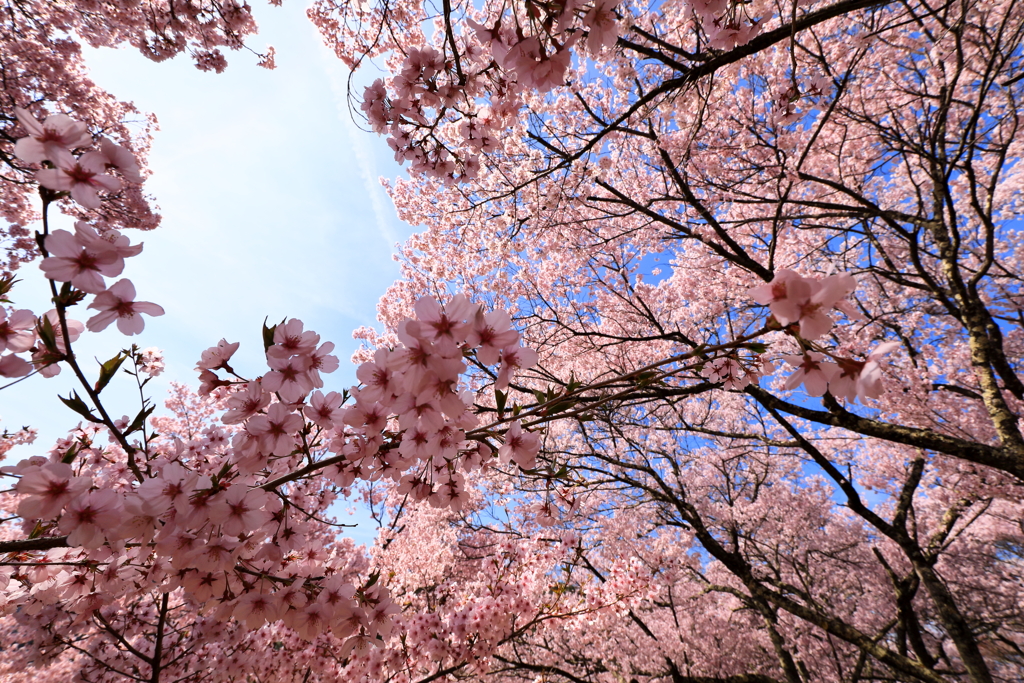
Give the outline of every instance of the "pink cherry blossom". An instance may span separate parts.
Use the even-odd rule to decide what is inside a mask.
[[[28,519],[50,519],[56,517],[68,502],[90,488],[91,477],[75,477],[72,468],[64,463],[48,463],[31,466],[21,472],[21,476],[16,487],[18,493],[24,495],[18,506],[18,515]]]
[[[60,531],[68,535],[68,543],[73,547],[98,548],[104,541],[107,535],[113,533],[122,519],[122,505],[117,493],[105,487],[76,497],[67,505],[58,525]]]
[[[104,158],[107,168],[117,169],[121,175],[131,182],[136,183],[144,182],[137,159],[128,149],[114,143],[104,136],[100,141],[100,151]]]
[[[283,404],[277,403],[270,406],[266,415],[257,415],[249,419],[245,426],[246,430],[253,436],[259,439],[260,448],[265,454],[286,455],[292,451],[295,445],[295,435],[302,427],[302,418],[289,410]]]
[[[536,434],[523,430],[519,421],[514,421],[504,435],[504,443],[499,449],[498,454],[503,463],[513,461],[523,469],[530,470],[536,468],[536,459],[540,449],[540,439]]]
[[[0,357],[0,376],[11,378],[27,376],[32,370],[32,365],[24,359],[18,356],[11,354],[7,354]]]
[[[118,192],[123,187],[120,180],[104,172],[107,167],[107,158],[97,152],[87,152],[77,160],[64,150],[58,150],[52,160],[58,168],[41,170],[36,173],[36,180],[43,186],[53,190],[70,192],[72,198],[84,207],[90,209],[97,209],[102,205],[97,191]]]
[[[330,392],[325,396],[321,391],[314,391],[310,398],[310,404],[303,409],[304,415],[318,425],[326,429],[341,423],[343,415],[341,408],[342,396],[336,392]]]
[[[899,342],[885,342],[877,346],[867,357],[864,361],[846,358],[839,358],[838,363],[840,371],[835,378],[830,381],[829,392],[838,398],[843,398],[852,402],[859,398],[862,402],[867,398],[878,398],[882,391],[880,359],[884,356],[900,346]]]
[[[35,338],[34,330],[35,324],[35,318],[33,312],[25,309],[15,310],[10,312],[0,307],[0,351],[7,350],[17,353],[27,351],[33,346]]]
[[[223,533],[229,536],[237,536],[241,534],[255,532],[270,520],[271,514],[264,509],[268,502],[269,495],[265,491],[258,489],[247,489],[241,485],[237,485],[224,492],[220,493],[211,498],[209,505],[209,517],[211,522],[222,525]]]
[[[228,397],[227,402],[228,409],[220,419],[226,424],[236,424],[244,421],[269,405],[272,398],[272,394],[264,390],[261,379],[249,382],[240,390]]]
[[[802,384],[807,394],[815,397],[824,395],[828,388],[828,384],[836,375],[839,371],[839,367],[834,363],[825,361],[825,356],[817,352],[809,351],[801,355],[783,355],[784,360],[790,365],[797,369],[787,380],[784,387],[788,390],[795,389]]]
[[[23,128],[29,133],[29,137],[19,139],[15,146],[15,153],[18,158],[31,163],[38,163],[48,159],[52,161],[59,152],[87,146],[93,142],[84,123],[78,122],[63,114],[50,115],[41,125],[27,110],[15,106],[14,111]]]
[[[240,342],[228,343],[225,339],[221,339],[216,346],[208,348],[202,352],[201,359],[197,364],[196,368],[202,370],[213,370],[227,368],[230,359],[240,346]]]
[[[294,403],[299,401],[313,389],[314,384],[309,372],[311,361],[309,355],[286,356],[268,354],[267,361],[272,370],[263,376],[263,387],[270,392],[277,392],[283,400]]]
[[[274,334],[274,345],[267,349],[268,357],[280,360],[285,360],[294,355],[309,355],[315,350],[320,338],[314,331],[304,331],[302,321],[297,319],[291,319],[286,322],[276,326]]]
[[[501,349],[515,345],[519,340],[519,333],[511,328],[511,320],[507,312],[503,310],[485,312],[481,308],[474,317],[472,329],[467,337],[467,344],[478,349],[476,353],[479,361],[487,365],[493,365],[499,362]]]
[[[513,371],[529,369],[537,363],[539,356],[535,351],[529,348],[517,346],[509,346],[503,348],[501,352],[501,366],[495,384],[496,389],[504,390],[508,388]]]
[[[43,259],[40,266],[47,278],[70,283],[82,291],[95,294],[105,290],[105,283],[102,276],[113,277],[120,274],[124,267],[124,259],[112,248],[63,230],[57,230],[45,238],[45,245],[51,256]]]
[[[134,298],[136,294],[134,286],[129,279],[121,279],[105,291],[98,294],[88,308],[101,311],[87,321],[87,326],[90,331],[100,331],[116,320],[118,328],[123,334],[132,335],[141,333],[144,328],[143,313],[152,316],[164,315],[164,309],[159,305],[148,302],[135,302]]]

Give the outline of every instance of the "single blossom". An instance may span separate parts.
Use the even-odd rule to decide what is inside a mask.
[[[272,394],[264,390],[261,379],[249,382],[240,390],[227,399],[228,410],[220,419],[226,424],[236,424],[244,421],[269,405],[272,398]]]
[[[828,383],[835,377],[839,370],[838,365],[824,360],[825,356],[820,353],[808,351],[801,355],[784,355],[783,357],[786,362],[797,369],[795,373],[786,380],[785,389],[792,390],[803,384],[808,396],[818,397],[824,395],[828,387]]]
[[[127,149],[114,143],[103,136],[100,140],[100,152],[103,156],[107,167],[116,169],[129,181],[135,183],[142,183],[144,179],[141,174],[139,165],[134,155]]]
[[[0,357],[0,376],[11,378],[22,377],[28,375],[32,370],[32,365],[24,359],[11,353]]]
[[[257,415],[248,420],[245,426],[248,433],[258,438],[260,451],[267,455],[288,455],[295,448],[295,434],[302,429],[303,419],[289,410],[283,405],[278,403],[270,406],[266,415]]]
[[[502,349],[501,356],[501,364],[495,385],[496,389],[503,390],[507,389],[513,371],[528,369],[536,364],[539,358],[537,352],[530,348],[517,346],[510,346]]]
[[[41,261],[40,266],[47,278],[58,281],[70,283],[82,291],[95,294],[103,291],[106,287],[102,276],[113,277],[120,275],[124,267],[124,260],[111,245],[101,240],[94,240],[85,230],[76,230],[76,235],[64,230],[56,230],[45,238],[45,246],[50,255]]]
[[[260,489],[248,489],[242,485],[235,485],[211,498],[209,505],[209,518],[211,522],[221,525],[223,533],[231,537],[256,531],[271,519],[272,514],[265,509],[270,495]]]
[[[840,370],[836,377],[829,383],[829,391],[833,396],[853,402],[859,398],[863,404],[865,398],[878,398],[882,392],[880,359],[899,346],[899,342],[887,342],[881,344],[872,351],[864,361],[854,359],[842,358],[838,360]]]
[[[471,331],[467,337],[467,344],[471,347],[476,348],[476,355],[478,360],[486,365],[493,365],[499,362],[501,349],[515,345],[519,340],[519,333],[511,328],[511,318],[505,310],[496,310],[485,313],[481,307],[474,317]]]
[[[267,358],[268,366],[273,369],[263,377],[263,386],[267,391],[279,393],[283,400],[293,403],[298,402],[313,389],[313,381],[309,373],[310,357],[306,355],[283,357],[279,355],[272,356],[268,354]]]
[[[498,455],[503,463],[513,461],[523,469],[527,470],[536,469],[536,459],[540,449],[540,440],[537,435],[523,430],[519,421],[514,421],[506,432],[503,445],[499,448]]]
[[[9,313],[4,309],[0,307],[0,352],[6,350],[16,353],[20,353],[31,349],[35,340],[35,317],[32,311],[26,309],[14,310]]]
[[[285,360],[294,355],[309,355],[315,350],[320,338],[314,331],[304,331],[302,321],[297,319],[291,319],[286,322],[276,326],[274,333],[274,343],[266,352],[268,357],[280,360]]]
[[[70,500],[91,487],[91,477],[75,477],[71,467],[64,463],[47,462],[41,465],[34,465],[22,470],[20,478],[15,488],[20,495],[24,496],[19,502],[18,515],[26,520],[51,519],[57,516]]]
[[[99,332],[116,320],[118,328],[123,334],[132,335],[141,333],[144,328],[144,321],[140,315],[144,313],[151,316],[159,316],[164,314],[164,309],[159,305],[149,302],[134,302],[136,291],[130,280],[121,279],[107,290],[98,294],[88,308],[101,311],[89,320],[86,325],[90,331]]]
[[[78,122],[63,114],[57,114],[47,117],[43,123],[39,123],[28,111],[19,107],[14,107],[15,114],[24,129],[29,133],[29,137],[19,139],[15,146],[15,155],[24,161],[31,163],[39,163],[48,159],[52,161],[59,152],[90,145],[92,140],[84,123]]]
[[[197,364],[196,369],[203,370],[229,369],[228,362],[240,346],[240,342],[228,343],[223,337],[216,346],[208,348],[202,352],[201,359]]]
[[[44,316],[50,324],[56,336],[56,345],[58,350],[62,353],[67,353],[67,346],[64,339],[63,331],[60,321],[59,315],[56,309],[51,309]],[[67,325],[69,338],[71,343],[77,341],[86,328],[85,324],[77,320],[71,319],[65,315],[65,321]]]
[[[336,392],[329,392],[326,396],[320,391],[314,391],[310,398],[310,404],[305,407],[303,412],[306,417],[325,429],[329,429],[336,424],[341,424],[344,411],[341,410],[342,396]]]
[[[84,207],[90,209],[98,209],[101,205],[98,193],[101,190],[108,192],[118,192],[122,186],[121,181],[106,173],[106,159],[100,152],[87,152],[77,159],[65,150],[58,150],[52,160],[57,168],[42,169],[36,173],[36,180],[43,186],[55,191],[69,191],[73,199]]]
[[[104,541],[107,534],[113,535],[122,520],[122,507],[118,494],[110,488],[102,488],[76,498],[69,503],[58,525],[59,530],[68,535],[68,544],[72,547],[98,548]]]

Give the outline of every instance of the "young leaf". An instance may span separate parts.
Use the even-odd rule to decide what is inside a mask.
[[[56,342],[56,333],[48,316],[42,316],[37,319],[36,331],[41,341],[47,350],[54,354],[60,354]]]
[[[274,343],[274,337],[276,329],[278,325],[275,325],[268,327],[266,323],[267,319],[265,318],[262,331],[263,344],[266,352]],[[279,324],[283,324],[285,319],[283,319]]]
[[[503,416],[505,409],[508,394],[497,389],[495,389],[495,393],[496,405],[499,416]]]
[[[123,431],[123,435],[126,437],[130,434],[143,428],[145,421],[155,410],[155,406],[150,406],[140,411],[131,424]]]
[[[122,364],[129,356],[123,352],[120,352],[113,358],[100,365],[100,374],[94,388],[98,395],[103,390],[114,376]]]
[[[68,407],[88,420],[95,423],[102,423],[102,420],[93,415],[87,404],[81,399],[75,391],[72,391],[71,395],[67,398],[60,396],[57,397]]]

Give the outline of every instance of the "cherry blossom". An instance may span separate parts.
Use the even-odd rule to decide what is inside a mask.
[[[27,519],[48,519],[56,516],[65,505],[90,487],[91,481],[89,477],[75,477],[72,468],[64,463],[47,463],[40,465],[31,465],[20,470],[21,477],[17,485],[18,492],[25,496],[18,505],[18,514]]]
[[[85,124],[78,122],[63,114],[50,115],[41,125],[27,110],[15,106],[14,111],[23,128],[29,133],[29,137],[22,138],[15,144],[15,154],[24,161],[39,163],[45,160],[54,160],[60,152],[88,146],[93,142]]]
[[[90,331],[96,332],[104,329],[116,320],[119,331],[127,335],[140,334],[144,328],[144,322],[141,316],[144,313],[151,316],[159,316],[164,314],[164,309],[159,305],[148,302],[135,302],[134,298],[136,294],[134,286],[130,280],[122,279],[110,286],[107,290],[98,294],[88,308],[101,311],[87,321],[87,326]]]
[[[57,167],[53,169],[44,169],[36,172],[36,179],[43,186],[53,190],[70,192],[72,198],[84,207],[90,209],[97,209],[101,206],[98,191],[117,192],[123,187],[118,179],[104,172],[107,167],[107,158],[98,152],[89,152],[76,159],[64,150],[58,150],[53,161]]]
[[[45,245],[51,256],[42,260],[41,267],[47,278],[69,283],[81,290],[93,294],[103,291],[106,287],[102,276],[113,277],[121,274],[124,267],[124,260],[115,249],[86,238],[80,231],[73,234],[64,230],[56,230],[46,238]]]

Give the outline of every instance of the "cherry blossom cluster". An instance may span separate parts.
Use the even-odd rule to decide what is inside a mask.
[[[747,43],[759,34],[764,17],[749,15],[749,3],[742,3],[731,0],[689,0],[690,5],[700,21],[710,47],[721,50],[729,50]]]
[[[162,418],[154,423],[164,436],[136,444],[134,471],[121,442],[111,431],[109,448],[98,446],[104,427],[81,429],[47,457],[32,457],[2,471],[17,479],[17,516],[24,520],[25,533],[62,534],[71,550],[50,551],[111,561],[150,586],[163,591],[175,590],[224,619],[233,618],[249,630],[280,621],[307,640],[327,632],[345,641],[345,650],[370,648],[388,637],[397,608],[375,576],[365,577],[361,587],[335,568],[337,562],[310,533],[309,525],[335,499],[330,487],[348,487],[357,479],[390,478],[415,498],[458,509],[467,496],[464,472],[480,467],[486,459],[527,469],[535,467],[541,440],[517,421],[467,433],[479,424],[469,392],[458,385],[470,358],[482,367],[497,365],[494,385],[507,390],[515,372],[536,363],[537,353],[522,346],[506,312],[486,312],[460,294],[445,305],[423,298],[415,306],[417,317],[401,324],[398,347],[383,350],[357,371],[364,384],[351,388],[351,406],[336,392],[323,393],[323,375],[340,367],[333,346],[294,318],[266,330],[266,373],[247,381],[229,364],[240,344],[224,341],[204,352],[198,364],[206,401],[217,401],[218,411],[192,408],[191,412],[220,420],[196,432]],[[92,574],[71,571],[16,575],[4,596],[9,607],[63,603],[67,610],[92,609],[109,598],[81,585]],[[149,349],[134,354],[138,371],[152,375],[161,369],[159,352]],[[140,429],[126,417],[113,425],[124,436]],[[503,441],[497,450],[486,444],[490,438]]]
[[[537,352],[519,345],[520,338],[505,311],[487,311],[471,304],[464,295],[457,295],[443,307],[433,299],[422,298],[414,305],[417,317],[398,325],[399,347],[377,350],[372,361],[362,364],[356,372],[363,385],[352,390],[354,405],[343,412],[342,422],[350,428],[343,439],[333,440],[331,449],[347,458],[338,468],[338,484],[347,485],[356,471],[397,481],[400,491],[438,506],[460,508],[468,496],[464,473],[479,467],[495,455],[486,437],[496,435],[496,430],[478,429],[479,419],[473,410],[473,394],[459,387],[459,377],[467,368],[467,357],[484,366],[500,365],[493,381],[497,390],[507,390],[513,373],[533,366],[537,360]],[[503,441],[496,455],[504,466],[514,462],[521,469],[534,469],[540,448],[540,436],[524,429],[518,420],[504,428]]]
[[[878,398],[882,392],[881,358],[899,346],[896,342],[881,343],[863,360],[834,356],[820,350],[814,350],[813,341],[827,334],[833,328],[833,321],[829,314],[832,309],[838,309],[851,318],[856,317],[856,312],[846,298],[857,286],[856,280],[849,274],[832,275],[821,279],[804,277],[791,269],[780,269],[771,282],[752,289],[749,293],[754,302],[768,306],[775,321],[801,343],[802,353],[782,355],[785,362],[797,370],[785,380],[784,388],[790,390],[803,385],[808,395],[817,397],[829,392],[835,397],[853,401],[857,399]],[[773,364],[765,364],[763,374],[770,374],[775,369]],[[728,382],[733,382],[734,373],[730,371]]]
[[[445,44],[394,45],[390,58],[395,76],[377,80],[365,89],[361,107],[374,131],[385,134],[399,164],[409,162],[411,171],[450,184],[477,178],[481,167],[480,155],[497,149],[503,133],[529,96],[548,93],[567,83],[574,55],[609,62],[620,34],[630,32],[624,20],[630,10],[617,0],[570,1],[555,3],[516,3],[484,8],[463,18],[448,34],[441,25],[434,29],[435,35],[445,36]],[[685,11],[693,15],[704,36],[698,41],[715,50],[728,50],[745,44],[757,36],[768,16],[759,16],[753,6],[728,0],[692,0]],[[329,42],[338,40],[338,26],[348,20],[358,27],[378,18],[366,4],[324,0],[311,10],[313,21],[321,25]],[[357,31],[347,36],[370,55],[387,50],[379,44],[363,45]],[[335,51],[353,67],[362,62],[337,46]]]
[[[430,45],[408,48],[395,77],[386,82],[380,78],[366,89],[361,106],[375,132],[385,133],[399,163],[411,162],[411,171],[448,182],[476,178],[480,170],[479,154],[495,150],[508,122],[522,106],[519,96],[528,91],[547,92],[565,83],[575,44],[581,43],[591,55],[602,53],[615,44],[619,29],[614,0],[597,0],[591,5],[574,1],[554,6],[535,6],[535,12],[498,17],[491,26],[466,19],[465,51],[456,62],[445,59],[441,51]],[[457,152],[430,133],[439,123],[455,121],[460,144]],[[494,93],[485,107],[476,106],[478,94],[487,91]]]
[[[105,279],[119,276],[125,268],[125,259],[142,253],[142,245],[131,245],[128,237],[113,229],[97,229],[83,221],[77,221],[74,233],[59,229],[39,236],[39,243],[46,257],[39,263],[45,277],[55,282],[67,283],[64,290],[54,300],[59,306],[38,319],[30,309],[0,310],[0,350],[11,352],[0,359],[0,377],[22,377],[31,372],[34,365],[43,376],[53,376],[61,370],[56,364],[68,353],[68,342],[74,342],[85,328],[97,333],[116,321],[118,329],[125,335],[139,334],[144,328],[142,314],[157,316],[165,313],[160,305],[135,300],[136,292],[131,280],[121,279],[108,286]],[[99,138],[97,150],[86,151],[77,157],[71,152],[94,145],[85,125],[62,114],[51,115],[41,123],[24,109],[16,108],[18,120],[29,135],[16,141],[15,153],[22,161],[43,166],[35,175],[39,184],[51,192],[50,200],[69,194],[76,202],[88,209],[100,208],[100,192],[114,193],[122,188],[122,180],[107,172],[116,171],[128,182],[141,183],[143,179],[137,162],[131,152],[105,138]],[[87,294],[95,295],[88,308],[99,311],[84,324],[63,315],[66,308],[77,303]],[[31,362],[15,354],[31,352]]]

